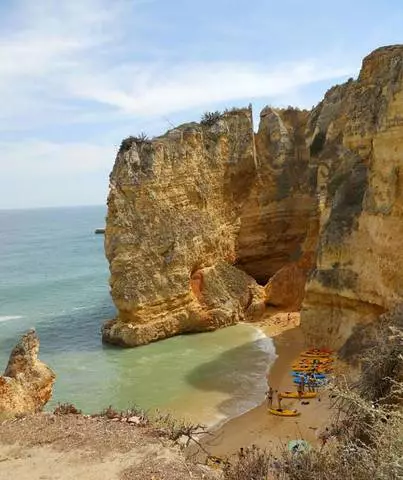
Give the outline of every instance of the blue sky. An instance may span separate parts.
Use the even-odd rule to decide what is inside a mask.
[[[17,208],[105,203],[110,173],[121,138],[144,131],[154,136],[177,124],[197,119],[204,111],[253,104],[256,117],[264,105],[310,107],[318,102],[329,87],[357,74],[363,57],[378,46],[403,42],[403,2],[399,0],[360,1],[272,0],[112,0],[0,0],[0,208]]]

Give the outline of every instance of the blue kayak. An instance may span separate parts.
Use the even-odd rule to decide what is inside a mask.
[[[301,372],[293,371],[292,374],[295,377],[303,377],[307,379],[311,374],[308,375]],[[313,375],[315,379],[322,379],[326,378],[326,374],[316,373],[315,373],[311,375]]]
[[[313,383],[314,386],[321,386],[326,384],[327,383],[327,379],[321,379],[317,378]],[[301,378],[299,377],[294,377],[293,380],[294,383],[299,384],[301,383]],[[308,383],[309,382],[305,382],[306,386]]]

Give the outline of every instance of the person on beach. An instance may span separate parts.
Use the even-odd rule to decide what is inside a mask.
[[[269,385],[269,389],[266,393],[266,397],[267,403],[268,408],[272,408],[273,400],[273,392],[274,392],[272,387],[270,386]]]
[[[299,396],[302,397],[304,392],[305,384],[305,380],[304,376],[301,376],[300,378],[300,382],[298,384],[297,391]]]
[[[316,380],[314,374],[310,374],[308,378],[308,391],[311,392],[315,392]]]
[[[282,398],[281,393],[278,392],[277,395],[278,409],[276,410],[281,411],[282,409],[281,403],[283,396]]]

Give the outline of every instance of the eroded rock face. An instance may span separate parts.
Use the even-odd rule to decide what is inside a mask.
[[[267,107],[261,113],[261,119],[256,139],[256,149],[259,168],[259,177],[243,207],[240,218],[241,224],[237,241],[237,265],[258,280],[260,284],[265,284],[274,274],[287,264],[299,262],[303,259],[308,268],[313,266],[314,251],[316,247],[317,225],[317,206],[315,184],[316,170],[309,164],[309,150],[306,145],[304,133],[310,112],[293,109],[277,110]]]
[[[403,233],[403,45],[378,49],[365,58],[357,81],[350,81],[329,91],[322,102],[312,111],[308,124],[307,137],[311,143],[311,164],[317,163],[320,228],[316,267],[308,284],[302,312],[302,325],[310,342],[341,345],[357,321],[370,321],[402,299],[403,291],[403,256],[399,254]]]
[[[256,302],[255,293],[259,290],[254,279],[232,266],[235,260],[240,211],[257,177],[257,170],[251,110],[247,109],[229,112],[212,125],[188,124],[171,131],[151,142],[131,142],[119,151],[111,177],[105,245],[111,272],[110,282],[113,299],[119,311],[118,319],[105,323],[103,330],[103,340],[127,346],[135,346],[184,332],[197,332],[232,324],[245,318],[247,308]],[[203,279],[202,298],[194,287],[197,275]],[[217,289],[217,298],[212,299],[211,290]]]
[[[8,364],[3,376],[0,376],[0,415],[13,415],[21,413],[36,412],[41,410],[51,397],[53,384],[55,379],[55,374],[51,369],[37,358],[39,350],[39,339],[33,329],[23,336],[11,353]]]
[[[208,330],[263,315],[265,304],[288,310],[298,309],[302,302],[301,322],[309,343],[339,346],[345,340],[357,322],[371,321],[403,298],[403,257],[398,253],[403,233],[403,163],[403,45],[378,49],[365,59],[358,79],[330,89],[321,103],[311,111],[263,109],[258,133],[254,136],[251,111],[247,109],[230,112],[209,125],[187,124],[151,141],[123,142],[112,173],[105,247],[110,264],[112,296],[119,312],[117,319],[107,322],[102,330],[105,341],[132,346],[180,333]]]

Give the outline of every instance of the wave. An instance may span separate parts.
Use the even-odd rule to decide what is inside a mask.
[[[11,315],[1,316],[0,314],[0,322],[4,322],[12,320],[17,320],[25,317],[22,316],[16,315]]]

